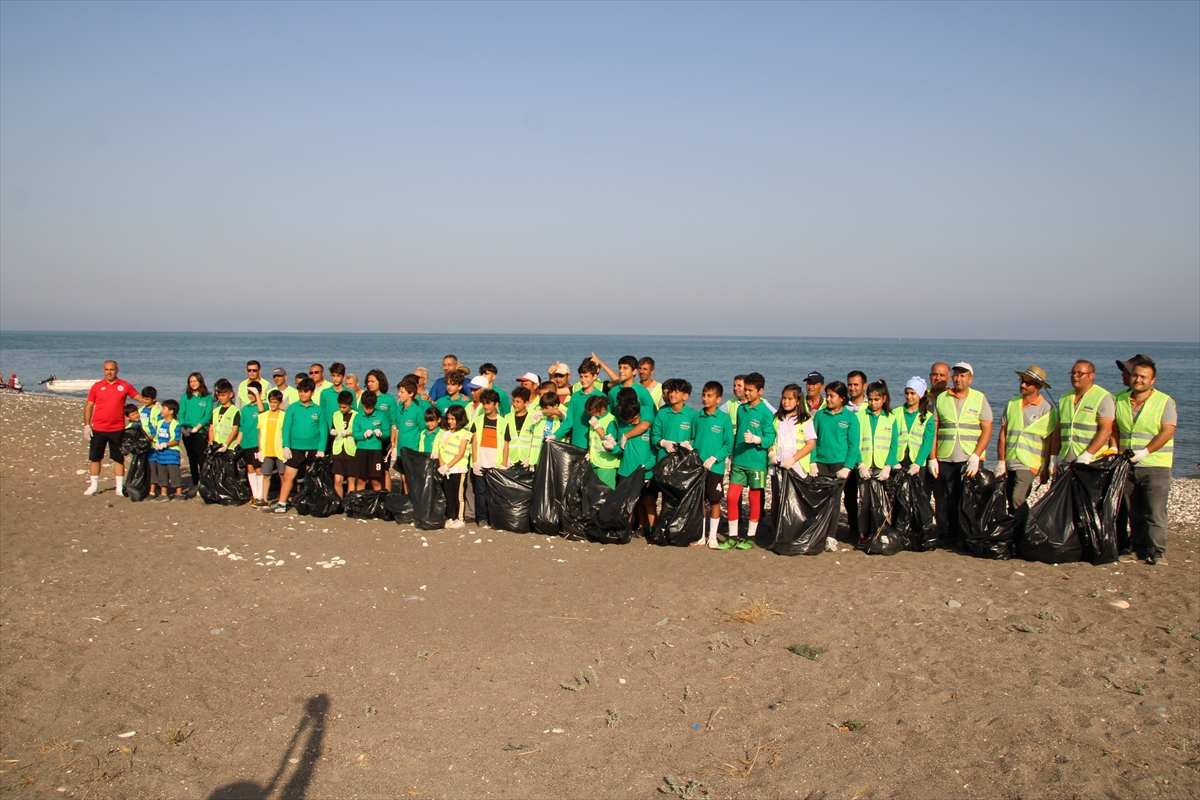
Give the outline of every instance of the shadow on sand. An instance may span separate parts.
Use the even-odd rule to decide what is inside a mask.
[[[208,800],[266,800],[273,796],[281,800],[303,800],[315,773],[316,765],[322,754],[325,720],[330,708],[330,699],[326,694],[320,694],[310,698],[297,728],[280,759],[275,773],[264,786],[249,780],[239,781],[217,788],[208,796]],[[295,770],[275,795],[276,790],[289,764],[289,759],[307,731],[306,738]]]

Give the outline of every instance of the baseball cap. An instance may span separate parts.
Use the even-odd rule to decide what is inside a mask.
[[[566,375],[570,375],[570,369],[566,364],[559,362],[551,369],[550,374]]]
[[[481,376],[475,376],[470,383],[471,388],[479,388],[484,389],[489,388],[490,384],[487,380]]]
[[[1138,353],[1133,357],[1125,361],[1117,360],[1116,363],[1121,372],[1131,374],[1133,369],[1137,366],[1142,365],[1146,365],[1155,366],[1155,360],[1144,354]]]
[[[822,374],[816,371],[811,371],[805,378],[805,383],[819,383],[824,384],[825,380]]]
[[[539,385],[541,382],[540,377],[536,373],[528,372],[519,377],[517,380],[519,382],[525,381],[529,381]]]
[[[959,362],[953,365],[952,370],[960,370],[968,372],[973,375],[973,369],[971,365],[967,362],[963,361],[964,362]]]
[[[288,373],[285,369],[281,367],[273,368],[272,375],[274,377],[279,377],[277,376],[287,377]]]

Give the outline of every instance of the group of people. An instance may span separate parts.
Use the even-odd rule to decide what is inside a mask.
[[[694,451],[706,469],[706,527],[695,545],[718,549],[753,549],[770,472],[791,469],[802,477],[834,476],[845,481],[844,500],[851,535],[862,539],[868,525],[858,503],[860,482],[886,481],[895,469],[920,477],[933,502],[940,527],[954,542],[962,539],[956,507],[963,477],[983,469],[995,426],[992,409],[984,395],[972,387],[974,368],[967,362],[933,364],[926,379],[912,376],[894,398],[886,379],[871,380],[859,369],[830,383],[816,371],[780,390],[777,407],[766,400],[764,376],[755,372],[734,376],[729,399],[721,382],[709,381],[700,388],[700,409],[688,405],[694,387],[682,378],[656,382],[653,358],[621,357],[615,371],[592,352],[574,371],[561,361],[550,366],[547,381],[528,371],[507,391],[497,384],[498,368],[484,362],[473,378],[453,354],[443,358],[442,375],[431,383],[424,367],[402,377],[393,394],[382,370],[370,370],[362,381],[338,362],[293,375],[278,367],[265,379],[260,362],[251,359],[239,384],[220,378],[210,391],[201,373],[191,373],[181,399],[158,402],[153,386],[138,391],[119,378],[115,360],[104,363],[104,379],[92,386],[84,412],[84,433],[89,442],[90,483],[85,495],[95,494],[106,445],[120,492],[124,473],[120,439],[125,425],[140,426],[153,442],[151,495],[163,500],[186,497],[180,472],[181,450],[187,453],[192,484],[198,483],[206,452],[237,451],[245,464],[254,504],[274,513],[287,513],[297,477],[318,459],[331,456],[338,495],[364,488],[392,491],[396,456],[404,447],[437,459],[445,493],[448,528],[489,524],[486,470],[520,464],[536,468],[544,441],[557,438],[585,450],[597,477],[612,488],[642,467],[647,477],[635,521],[650,535],[658,509],[659,490],[651,474],[657,461],[680,448]],[[1119,452],[1132,452],[1132,469],[1123,494],[1121,559],[1165,564],[1168,499],[1177,413],[1172,398],[1157,390],[1155,360],[1140,354],[1117,364],[1125,388],[1115,396],[1097,384],[1095,364],[1077,360],[1069,375],[1071,386],[1053,405],[1047,373],[1036,365],[1017,372],[1018,394],[1008,401],[999,426],[994,474],[1005,481],[1010,512],[1026,504],[1036,482],[1049,482],[1060,464],[1085,464]],[[717,535],[724,502],[730,535],[722,541]],[[278,500],[268,502],[271,476],[279,476]],[[744,502],[749,521],[746,536],[737,535]],[[826,535],[833,545],[839,521],[835,514]]]

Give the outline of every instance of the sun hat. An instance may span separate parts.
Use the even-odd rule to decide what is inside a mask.
[[[1046,374],[1043,369],[1036,365],[1032,365],[1024,371],[1015,371],[1019,377],[1038,383],[1046,388],[1052,388],[1046,380]]]

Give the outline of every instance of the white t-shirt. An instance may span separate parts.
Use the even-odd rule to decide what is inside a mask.
[[[780,422],[776,440],[776,452],[780,463],[794,456],[797,452],[795,430],[796,422],[794,418],[790,417]],[[803,436],[805,442],[816,440],[817,436],[813,419],[811,417],[804,422]],[[791,469],[800,475],[806,475],[797,462]]]

